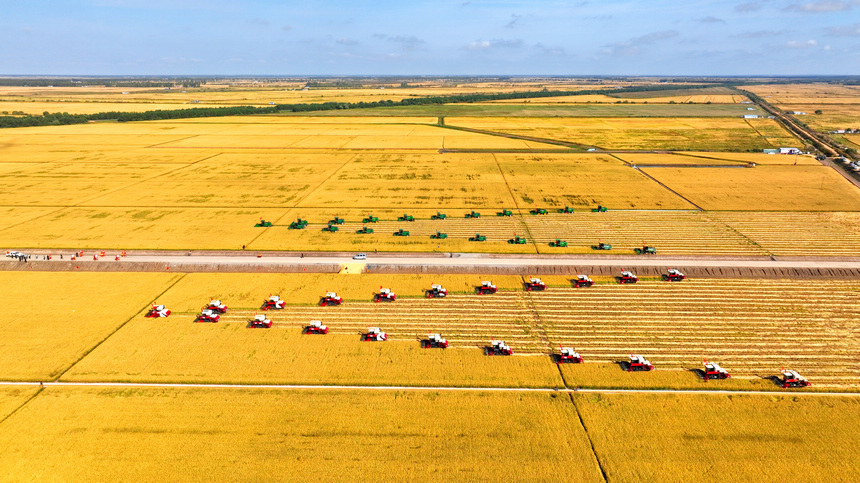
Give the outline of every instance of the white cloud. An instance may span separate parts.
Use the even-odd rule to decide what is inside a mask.
[[[790,41],[786,42],[785,46],[789,48],[797,49],[806,48],[810,48],[814,47],[818,45],[817,41],[813,39],[805,41]]]

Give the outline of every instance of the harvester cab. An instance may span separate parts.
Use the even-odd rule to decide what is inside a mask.
[[[594,281],[587,276],[588,275],[579,274],[575,280],[574,279],[574,284],[576,288],[585,287],[589,287],[594,285]]]
[[[321,321],[317,320],[311,320],[309,325],[305,327],[305,334],[327,334],[329,330],[327,326],[322,325]]]
[[[387,334],[377,327],[369,327],[367,333],[363,337],[363,341],[387,341]]]
[[[584,360],[573,348],[569,348],[561,347],[558,362],[559,364],[566,363],[580,363]]]
[[[162,305],[154,305],[149,311],[146,315],[146,317],[155,318],[164,318],[169,316],[171,312],[166,306]]]
[[[212,323],[219,322],[220,316],[216,311],[208,309],[203,309],[201,313],[197,317],[195,321],[198,322],[214,322]]]
[[[264,315],[258,314],[249,322],[248,328],[270,328],[273,322]]]
[[[396,294],[391,291],[390,289],[386,288],[382,288],[379,293],[374,295],[374,302],[387,301],[396,301]]]
[[[477,287],[478,293],[482,295],[485,294],[495,294],[498,290],[496,286],[491,283],[493,282],[487,281],[482,281],[481,286]]]
[[[670,268],[667,274],[663,274],[662,277],[664,280],[672,282],[684,280],[686,278],[685,274],[676,269]]]
[[[627,367],[627,372],[638,371],[650,371],[654,369],[653,365],[646,359],[640,355],[632,355],[632,353],[629,357],[629,361]]]
[[[512,349],[503,341],[495,340],[491,340],[489,348],[488,346],[485,354],[490,355],[512,355],[513,353]]]
[[[432,284],[430,289],[425,292],[427,298],[443,298],[447,296],[448,292],[445,288],[438,284]]]
[[[530,278],[526,284],[526,291],[542,291],[546,289],[546,284],[539,278]]]
[[[450,346],[447,339],[442,338],[440,334],[429,334],[428,338],[423,345],[424,348],[446,348]]]
[[[631,283],[638,283],[638,277],[629,271],[622,271],[620,276],[616,278],[618,282],[622,284]]]
[[[811,385],[811,384],[806,378],[802,376],[797,372],[793,370],[782,370],[782,377],[781,384],[783,388],[790,388],[807,387]]]
[[[335,292],[327,292],[324,297],[321,298],[320,303],[321,306],[333,305],[337,306],[343,303],[342,297],[338,296]]]
[[[729,373],[718,364],[716,363],[705,361],[704,364],[704,371],[703,378],[706,382],[711,379],[726,379],[731,377]]]
[[[265,301],[261,308],[263,310],[280,310],[285,308],[285,301],[281,299],[276,295],[272,295]]]
[[[219,300],[211,300],[206,308],[222,314],[226,313],[228,310],[227,306]]]

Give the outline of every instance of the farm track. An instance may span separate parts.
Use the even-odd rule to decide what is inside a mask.
[[[653,393],[664,394],[729,395],[766,395],[789,394],[793,397],[803,396],[816,397],[860,397],[860,393],[846,392],[796,392],[721,390],[636,389],[552,388],[490,387],[430,386],[378,386],[356,385],[315,385],[217,384],[191,383],[136,383],[114,382],[38,382],[0,381],[0,386],[20,387],[39,386],[46,388],[93,387],[142,388],[210,389],[231,390],[324,390],[339,391],[343,390],[390,391],[437,391],[551,393],[559,392],[564,393],[632,394],[648,394]]]

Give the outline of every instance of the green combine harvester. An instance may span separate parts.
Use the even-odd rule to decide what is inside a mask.
[[[509,245],[510,244],[518,244],[516,245],[526,244],[527,242],[526,237],[516,236],[513,238],[508,240]]]
[[[505,216],[509,217],[513,216],[513,214],[512,210],[508,210],[506,209],[502,211],[496,213],[497,216]]]
[[[657,253],[657,249],[654,247],[645,245],[641,248],[635,248],[634,251],[635,253],[640,255],[645,254],[647,255],[650,254],[652,255]]]
[[[574,209],[566,205],[563,209],[559,209],[558,211],[559,213],[568,214],[574,213]]]
[[[554,242],[549,242],[549,246],[552,247],[566,247],[568,246],[568,242],[557,238]]]
[[[482,242],[486,241],[487,237],[478,233],[477,232],[474,236],[469,238],[469,241],[476,242]]]
[[[337,216],[335,216],[334,219],[330,220],[329,223],[330,224],[335,224],[340,225],[345,223],[345,221],[344,219]]]
[[[370,234],[374,233],[374,229],[370,229],[365,226],[363,226],[363,227],[355,232],[358,234]]]
[[[270,227],[272,226],[272,222],[268,221],[265,221],[262,217],[258,223],[253,226],[258,227]]]
[[[403,221],[412,222],[415,220],[414,216],[404,213],[402,216],[398,217],[398,221]]]
[[[604,242],[599,242],[598,245],[592,245],[591,248],[593,250],[610,250],[612,249],[612,245],[603,243]]]
[[[474,219],[477,218],[481,218],[481,213],[480,213],[473,210],[469,213],[465,214],[465,218],[469,219],[470,218]]]
[[[548,214],[548,210],[541,208],[537,208],[530,211],[530,214],[535,215],[544,215]]]
[[[337,232],[339,229],[339,227],[333,224],[330,224],[326,227],[322,228],[322,231],[325,231],[333,233],[333,232]]]
[[[592,207],[591,212],[607,212],[608,210],[607,208],[599,204],[597,208],[593,208]]]
[[[436,214],[431,216],[431,220],[443,220],[447,219],[447,214],[442,213],[437,211],[437,213]]]
[[[364,223],[375,223],[379,221],[379,218],[375,216],[371,215],[367,215],[362,221]]]
[[[447,239],[448,235],[439,231],[438,230],[435,234],[431,234],[430,237],[432,239]]]
[[[401,228],[402,229],[397,229],[399,230],[392,235],[396,236],[410,236],[410,232],[409,231],[405,231]]]
[[[291,223],[288,228],[291,229],[304,229],[308,226],[308,221],[300,218],[297,218],[297,220]]]

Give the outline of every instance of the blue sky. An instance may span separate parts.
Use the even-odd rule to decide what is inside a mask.
[[[483,75],[813,75],[860,74],[860,0],[762,0],[546,1],[418,0],[289,1],[243,0],[0,0],[0,75]]]

